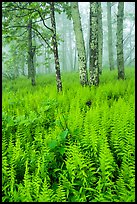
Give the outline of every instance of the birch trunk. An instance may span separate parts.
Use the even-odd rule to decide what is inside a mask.
[[[109,64],[110,70],[113,70],[114,68],[114,62],[113,51],[112,36],[112,27],[111,12],[111,2],[107,2],[107,15],[108,29],[108,50]]]
[[[98,61],[99,65],[99,73],[102,74],[102,62],[103,48],[103,34],[102,19],[102,13],[101,2],[98,2],[98,46],[99,50],[98,54],[99,56],[97,57],[99,57]]]
[[[66,52],[67,54],[66,49],[66,29],[64,29],[66,25],[65,22],[65,16],[63,12],[62,16],[63,14],[63,19],[61,19],[61,20],[63,24],[62,34],[63,34],[62,50],[62,67],[63,71],[66,71],[67,70],[66,57]]]
[[[79,69],[80,75],[80,82],[82,86],[87,85],[88,83],[87,67],[86,60],[86,54],[84,41],[83,34],[82,30],[81,21],[80,15],[78,7],[78,2],[71,2],[71,10],[73,22],[73,26],[75,35],[77,48],[78,54]]]
[[[55,66],[56,74],[57,90],[58,92],[62,91],[62,84],[60,70],[59,58],[58,53],[58,48],[56,36],[56,24],[55,19],[54,6],[54,2],[50,2],[50,11],[51,23],[53,34],[52,38],[53,50],[54,54]]]
[[[124,2],[119,2],[118,5],[117,23],[117,59],[118,75],[118,79],[124,79],[124,62],[123,47],[123,26],[124,10]]]
[[[90,2],[90,53],[91,51],[90,56],[90,68],[89,66],[90,79],[89,84],[92,85],[96,85],[96,87],[99,83],[99,70],[98,53],[98,3],[96,2]]]

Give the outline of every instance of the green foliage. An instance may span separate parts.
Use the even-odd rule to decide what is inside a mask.
[[[117,74],[115,70],[111,72],[105,70],[101,76],[99,87],[81,87],[79,84],[79,78],[77,73],[63,74],[62,78],[64,88],[62,93],[57,94],[53,75],[37,76],[37,85],[35,88],[30,86],[29,82],[24,77],[16,79],[12,81],[3,80],[2,89],[3,89],[2,106],[2,201],[5,202],[99,202],[135,202],[135,104],[134,69],[125,69],[126,80],[117,80]],[[86,101],[91,101],[91,106],[87,105]]]

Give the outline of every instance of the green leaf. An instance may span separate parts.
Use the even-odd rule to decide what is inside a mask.
[[[62,156],[65,152],[65,148],[64,147],[60,147],[59,150],[59,151]]]
[[[60,138],[61,140],[65,140],[68,134],[68,129],[67,129],[60,134]]]
[[[51,140],[50,142],[49,140],[48,146],[50,149],[54,149],[58,144],[59,143],[55,140]]]

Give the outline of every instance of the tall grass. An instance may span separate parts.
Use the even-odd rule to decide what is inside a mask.
[[[105,70],[100,78],[100,87],[81,87],[79,83],[79,78],[78,73],[70,73],[62,75],[63,85],[63,92],[58,94],[56,90],[55,76],[51,75],[37,76],[37,87],[31,87],[30,82],[24,77],[11,81],[3,81],[2,86],[3,90],[2,95],[2,202],[25,202],[29,201],[42,202],[63,202],[67,201],[72,202],[83,202],[87,201],[94,202],[135,202],[135,161],[135,102],[134,69],[127,68],[126,70],[126,80],[117,80],[117,74],[116,69],[112,72]],[[86,103],[91,100],[91,106]]]

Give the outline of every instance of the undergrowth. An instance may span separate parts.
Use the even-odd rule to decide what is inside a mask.
[[[37,76],[37,87],[31,87],[29,81],[24,77],[11,81],[3,81],[2,86],[3,90],[2,95],[2,202],[9,202],[82,202],[135,202],[135,196],[135,115],[134,104],[135,92],[134,81],[134,69],[126,69],[126,80],[117,80],[117,71],[104,71],[100,78],[100,87],[81,87],[79,84],[79,78],[77,73],[70,73],[62,75],[63,83],[63,92],[58,94],[56,91],[55,77],[53,75]]]

